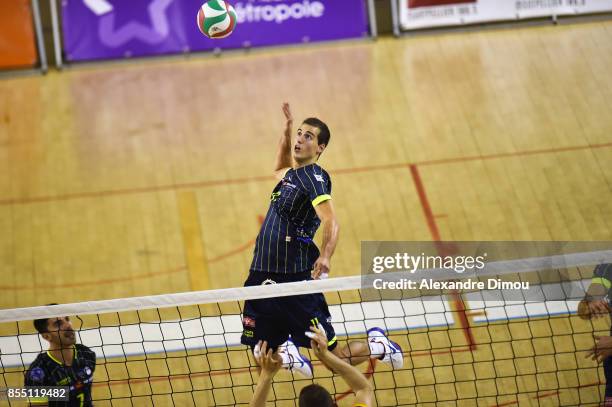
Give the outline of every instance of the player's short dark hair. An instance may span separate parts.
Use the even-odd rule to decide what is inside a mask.
[[[49,332],[48,331],[48,322],[49,318],[40,318],[42,319],[38,319],[34,320],[34,326],[37,331],[41,334]],[[47,304],[48,306],[55,305],[59,305],[56,303],[50,303],[52,304]]]
[[[329,144],[330,136],[330,131],[328,127],[324,122],[317,118],[312,117],[304,119],[303,123],[317,128],[321,131],[318,136],[318,145],[325,144],[326,146]]]
[[[332,398],[329,392],[323,387],[317,384],[310,384],[302,389],[299,396],[299,407],[333,407],[337,405]]]

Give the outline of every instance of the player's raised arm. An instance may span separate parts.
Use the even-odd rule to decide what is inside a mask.
[[[282,108],[286,121],[285,129],[279,141],[276,159],[275,170],[274,169],[276,175],[279,179],[283,177],[287,169],[292,167],[293,164],[291,152],[291,139],[293,122],[293,118],[289,104],[286,102],[282,104]]]
[[[266,404],[266,400],[271,387],[273,378],[280,368],[281,366],[281,359],[279,355],[267,347],[267,342],[264,340],[262,344],[261,340],[258,344],[259,351],[255,355],[256,360],[261,369],[260,376],[256,388],[249,406],[252,407],[264,407]]]
[[[323,275],[330,273],[330,261],[337,244],[339,236],[339,226],[331,199],[329,199],[316,205],[315,208],[317,215],[321,221],[321,227],[323,235],[321,248],[319,257],[314,264],[313,278],[318,279]]]
[[[355,368],[333,354],[328,348],[327,338],[323,328],[320,324],[319,326],[310,328],[312,332],[305,333],[311,340],[311,347],[317,357],[332,371],[340,375],[355,393],[355,403],[367,406],[371,405],[373,397],[373,390],[371,385],[364,375]]]

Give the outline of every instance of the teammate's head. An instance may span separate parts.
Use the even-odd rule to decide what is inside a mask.
[[[328,127],[324,122],[317,118],[312,117],[304,120],[297,132],[297,136],[294,144],[293,157],[298,164],[304,164],[311,161],[313,162],[317,160],[329,143],[330,137],[330,132]]]
[[[76,336],[69,317],[65,316],[66,317],[55,317],[38,319],[34,320],[34,328],[40,333],[42,337],[50,343],[52,347],[62,348],[63,347],[70,346],[76,343]],[[50,305],[58,305],[56,304],[47,304]]]
[[[314,383],[303,388],[300,393],[299,398],[299,407],[332,407],[336,406],[336,405],[329,392],[323,387]]]

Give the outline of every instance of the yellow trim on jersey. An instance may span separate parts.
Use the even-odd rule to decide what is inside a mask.
[[[610,289],[612,287],[612,283],[611,281],[601,277],[595,277],[592,279],[592,283],[594,284],[598,284],[603,285],[606,289]]]
[[[58,364],[62,366],[65,364],[61,362],[54,358],[50,352],[51,351],[48,351],[46,352],[49,357]],[[77,351],[76,346],[73,345],[73,352],[74,350],[73,360],[76,359],[77,355]]]
[[[316,197],[312,202],[313,208],[322,202],[323,202],[331,199],[331,195],[327,194],[323,194]]]
[[[51,351],[47,351],[47,355],[55,362],[60,365],[64,365],[61,362],[54,358],[50,352]]]
[[[330,346],[334,344],[337,340],[337,336],[335,336],[329,341],[328,342],[328,346]]]

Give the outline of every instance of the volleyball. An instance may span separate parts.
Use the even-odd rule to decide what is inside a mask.
[[[236,23],[236,13],[233,7],[227,1],[221,0],[209,0],[200,7],[197,16],[197,22],[199,30],[208,37],[215,39],[224,38],[230,35],[234,30]]]

